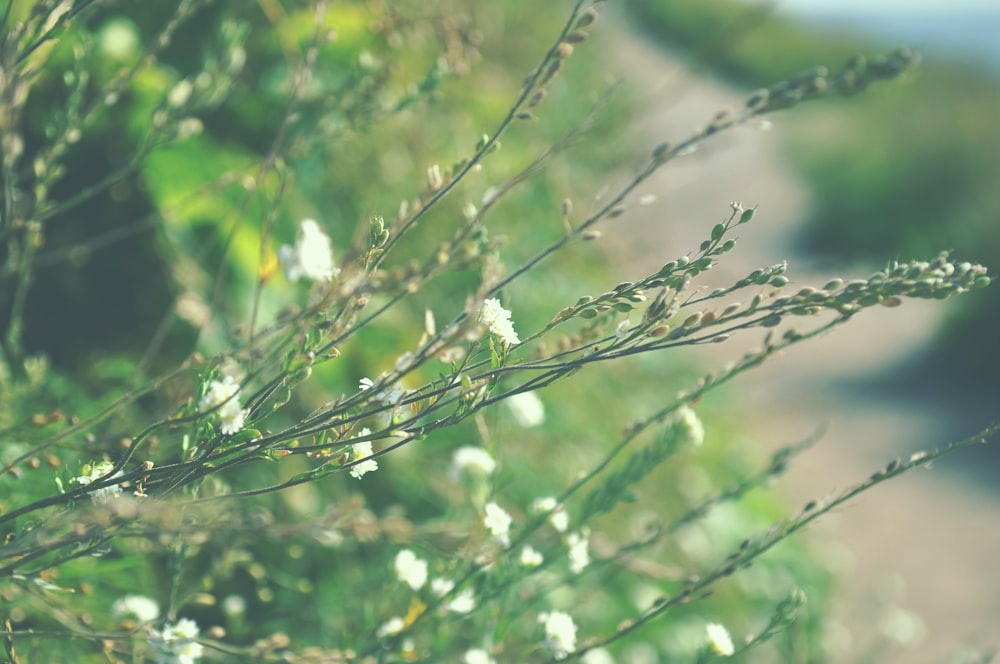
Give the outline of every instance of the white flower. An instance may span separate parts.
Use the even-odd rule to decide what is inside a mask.
[[[464,655],[463,660],[463,664],[496,664],[496,660],[493,659],[486,650],[480,649],[469,649]]]
[[[112,614],[118,617],[131,617],[136,619],[141,622],[148,622],[157,619],[160,614],[159,606],[156,601],[148,597],[140,595],[126,595],[115,601],[112,606]]]
[[[338,275],[340,270],[334,266],[330,239],[320,228],[314,219],[303,219],[300,225],[300,234],[294,246],[282,245],[278,251],[278,258],[284,268],[286,278],[293,282],[303,277],[316,281],[329,281]]]
[[[94,465],[85,464],[83,468],[84,475],[74,478],[74,481],[81,486],[85,486],[106,476],[113,470],[115,464],[105,461]],[[111,500],[119,497],[122,492],[122,488],[118,484],[113,484],[108,486],[97,489],[89,493],[91,500],[94,504],[105,504]],[[121,476],[123,473],[120,470],[111,477],[113,478]]]
[[[221,426],[220,429],[223,434],[230,435],[237,433],[243,429],[248,410],[241,408],[239,402],[235,399],[228,402],[221,407],[218,412]]]
[[[570,533],[567,537],[569,564],[570,570],[575,574],[579,574],[589,565],[590,561],[588,542],[588,533],[585,528],[578,533]]]
[[[512,520],[509,514],[500,507],[495,502],[490,502],[485,507],[485,511],[484,524],[498,542],[505,547],[510,546],[509,530]]]
[[[521,564],[526,567],[539,567],[544,561],[543,555],[529,545],[525,545],[522,549],[519,559]]]
[[[403,630],[405,626],[404,620],[400,617],[393,617],[377,629],[377,635],[381,638],[388,636],[397,634]]]
[[[597,648],[587,652],[581,659],[582,664],[614,664],[614,660],[609,652],[603,648]]]
[[[248,411],[242,408],[239,401],[240,387],[236,379],[231,375],[227,375],[221,380],[213,380],[199,402],[199,409],[205,411],[219,407],[218,414],[220,421],[222,434],[233,435],[243,429]]]
[[[412,550],[406,549],[402,549],[395,558],[394,566],[397,577],[400,581],[407,584],[414,590],[418,590],[426,583],[428,566],[426,561],[418,558]]]
[[[359,382],[359,391],[365,391],[372,388],[374,384],[373,380],[367,377],[363,377]]]
[[[460,613],[468,613],[475,608],[475,598],[472,589],[468,588],[463,590],[455,597],[445,604],[445,608],[453,612]],[[434,594],[440,597],[450,592],[454,587],[454,582],[443,578],[438,577],[431,581],[431,589]]]
[[[496,462],[489,453],[485,449],[474,446],[462,446],[453,453],[453,467],[460,472],[468,472],[473,474],[490,475],[493,473],[496,467]]]
[[[449,592],[454,587],[454,583],[452,581],[439,577],[437,577],[431,581],[431,591],[438,596],[442,596]]]
[[[202,655],[203,647],[195,640],[200,632],[196,623],[189,619],[181,619],[175,624],[166,623],[162,631],[155,633],[150,642],[156,664],[191,664]]]
[[[450,611],[457,613],[464,614],[471,612],[475,607],[475,597],[472,588],[467,588],[459,592],[451,601],[446,604],[446,608]]]
[[[568,528],[568,516],[563,505],[559,505],[554,497],[545,497],[534,500],[531,507],[531,512],[537,514],[550,512],[549,517],[550,524],[559,532],[565,532]]]
[[[556,659],[563,659],[576,649],[576,634],[577,628],[571,616],[564,612],[554,611],[540,614],[538,620],[544,624],[545,636],[545,644]]]
[[[488,327],[491,333],[498,337],[504,344],[509,345],[519,344],[520,340],[515,332],[510,318],[511,312],[502,307],[498,299],[491,298],[485,300],[479,315],[479,321]]]
[[[373,454],[372,441],[363,441],[365,442],[356,443],[351,446],[351,461],[355,461],[364,460],[350,467],[350,473],[352,477],[359,479],[367,473],[378,469],[378,464],[376,460],[369,457]],[[369,436],[372,432],[367,428],[363,428],[359,433],[359,437]]]
[[[734,646],[728,631],[723,625],[716,623],[710,623],[706,625],[709,646],[714,653],[723,656],[730,656],[734,654]]]
[[[507,400],[507,405],[520,426],[527,428],[535,427],[540,425],[544,422],[545,416],[544,406],[542,402],[535,392],[525,392],[511,396]]]
[[[236,379],[230,375],[226,375],[220,380],[213,380],[209,385],[205,393],[199,402],[199,410],[204,411],[210,410],[223,404],[231,401],[237,401],[239,397],[240,387]]]
[[[686,405],[679,408],[675,415],[675,421],[680,430],[685,440],[696,446],[700,446],[704,440],[704,429],[700,420],[691,408]]]

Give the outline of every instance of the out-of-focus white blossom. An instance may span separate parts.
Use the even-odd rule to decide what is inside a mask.
[[[550,524],[559,532],[565,532],[568,528],[568,515],[565,510],[564,506],[560,505],[554,497],[544,497],[534,500],[531,506],[531,512],[535,514],[550,512],[549,517]]]
[[[686,405],[679,408],[675,415],[675,421],[686,441],[695,446],[699,446],[703,443],[705,433],[702,423],[693,410]]]
[[[93,465],[85,464],[83,468],[83,475],[75,477],[74,481],[81,486],[85,486],[106,476],[113,470],[115,464],[105,461]],[[94,504],[104,504],[114,499],[119,497],[122,492],[122,488],[117,483],[91,491],[88,495]],[[112,478],[122,476],[123,472],[119,471],[112,476]]]
[[[732,640],[728,631],[723,625],[716,623],[710,623],[706,625],[709,646],[714,653],[723,656],[730,656],[734,654],[735,650]]]
[[[525,545],[522,549],[519,558],[520,563],[524,566],[531,568],[540,566],[544,561],[543,555],[529,545]]]
[[[316,281],[329,281],[340,274],[340,270],[334,266],[333,257],[330,238],[321,229],[314,219],[304,219],[300,224],[300,233],[295,245],[282,245],[278,251],[278,259],[282,263],[287,280],[294,282],[303,277]]]
[[[427,562],[417,557],[415,553],[409,549],[403,549],[395,556],[394,566],[397,577],[400,581],[407,584],[414,590],[419,590],[426,582],[428,569]]]
[[[567,537],[569,565],[571,571],[576,574],[581,573],[590,563],[588,533],[587,529],[583,529],[578,533],[570,533]]]
[[[490,476],[494,471],[496,467],[496,463],[492,456],[484,448],[473,446],[464,446],[457,449],[453,454],[452,463],[456,471]]]
[[[379,627],[376,633],[381,638],[397,634],[403,630],[406,625],[402,617],[393,617]]]
[[[509,514],[495,503],[490,501],[485,507],[485,511],[484,524],[497,541],[505,547],[510,546],[509,530],[512,520]]]
[[[545,410],[542,402],[535,392],[524,392],[509,397],[506,401],[508,407],[519,425],[525,428],[532,428],[541,425],[545,419]]]
[[[149,597],[138,595],[125,595],[114,602],[112,606],[112,614],[118,617],[130,617],[142,622],[149,622],[158,618],[160,614],[160,610],[157,602]]]
[[[480,649],[470,649],[463,655],[463,664],[496,664],[496,660],[492,658],[486,650]]]
[[[538,619],[544,626],[546,647],[558,661],[563,659],[576,649],[576,637],[577,627],[569,614],[559,611],[553,611],[540,614]]]

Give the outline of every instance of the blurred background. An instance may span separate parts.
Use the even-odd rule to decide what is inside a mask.
[[[848,268],[864,275],[893,258],[930,258],[940,249],[953,249],[956,257],[993,265],[1000,241],[1000,151],[1000,125],[1000,8],[989,2],[762,2],[630,0],[622,20],[629,68],[623,70],[649,92],[654,121],[642,131],[657,131],[673,107],[681,107],[692,124],[718,106],[736,104],[741,96],[819,63],[834,68],[852,54],[871,54],[907,45],[920,51],[924,63],[914,75],[849,99],[825,102],[773,116],[767,136],[743,136],[703,157],[703,164],[684,164],[693,174],[662,178],[679,220],[705,212],[708,191],[689,186],[707,179],[746,205],[760,204],[760,223],[740,246],[747,268],[789,258],[791,278],[813,285]],[[845,486],[882,460],[959,439],[998,419],[1000,291],[993,288],[949,304],[909,302],[896,311],[876,312],[761,369],[743,394],[765,415],[752,421],[754,434],[763,439],[806,431],[818,421],[828,425],[825,437],[787,484],[801,498]],[[902,638],[915,648],[908,653],[885,653],[868,661],[951,661],[963,643],[980,643],[1000,622],[1000,580],[991,563],[1000,553],[996,473],[1000,463],[995,449],[984,448],[940,464],[928,475],[908,478],[870,496],[826,525],[845,546],[841,614],[853,645]]]

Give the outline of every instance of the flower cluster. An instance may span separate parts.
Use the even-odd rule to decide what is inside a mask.
[[[350,457],[352,461],[361,461],[350,468],[350,473],[352,477],[359,479],[367,473],[378,469],[378,464],[376,460],[370,457],[374,454],[371,441],[364,441],[352,445]],[[363,428],[359,433],[359,437],[369,436],[372,432],[367,428]]]
[[[206,411],[217,408],[223,434],[230,435],[237,433],[243,429],[248,411],[242,408],[239,400],[240,394],[240,387],[234,376],[228,375],[221,380],[213,380],[199,402],[199,410]]]
[[[398,579],[402,582],[407,584],[414,590],[419,590],[426,583],[428,568],[426,560],[419,559],[413,551],[409,549],[402,549],[396,556],[394,562],[394,568]]]
[[[85,486],[106,476],[113,470],[114,464],[107,461],[92,465],[88,464],[83,467],[83,475],[74,478],[74,481],[81,486]],[[91,501],[95,504],[105,504],[111,500],[119,497],[122,491],[121,487],[117,485],[110,485],[90,492]],[[120,470],[112,476],[117,478],[123,474]]]
[[[497,298],[491,298],[484,301],[478,320],[489,328],[490,332],[507,346],[519,344],[520,340],[514,329],[510,318],[511,312],[503,308]]]
[[[510,545],[509,529],[512,522],[510,515],[498,505],[493,502],[489,502],[485,507],[485,514],[483,523],[493,536],[502,546],[507,547]]]
[[[314,281],[328,282],[339,274],[340,270],[334,266],[330,239],[320,228],[314,219],[304,219],[300,225],[300,234],[294,246],[288,245],[281,246],[278,251],[278,259],[282,263],[286,277],[289,281],[296,282],[303,276]]]
[[[557,660],[565,659],[568,655],[576,649],[576,637],[577,627],[570,615],[560,611],[553,611],[540,614],[537,620],[544,625],[545,637],[545,645]]]
[[[193,620],[181,619],[173,624],[167,623],[162,630],[156,633],[150,642],[156,664],[192,664],[203,655],[203,646],[196,641],[200,630]]]

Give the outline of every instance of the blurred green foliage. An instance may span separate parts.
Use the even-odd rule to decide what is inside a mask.
[[[1000,252],[1000,199],[995,194],[1000,168],[996,119],[1000,113],[1000,80],[955,62],[929,61],[909,81],[871,91],[849,101],[850,113],[836,113],[835,103],[798,111],[786,119],[793,135],[788,150],[811,190],[812,210],[801,240],[810,252],[875,264],[901,257],[931,257],[944,246],[965,258],[989,265]],[[694,62],[749,88],[772,85],[817,64],[837,67],[849,57],[871,52],[871,46],[854,35],[840,38],[776,15],[768,3],[750,4],[732,0],[629,0],[628,6],[642,30],[689,53]],[[1000,354],[995,349],[996,330],[1000,328],[1000,291],[994,287],[957,302],[929,357],[938,378],[948,377],[968,387],[997,387],[995,377],[1000,371]]]

